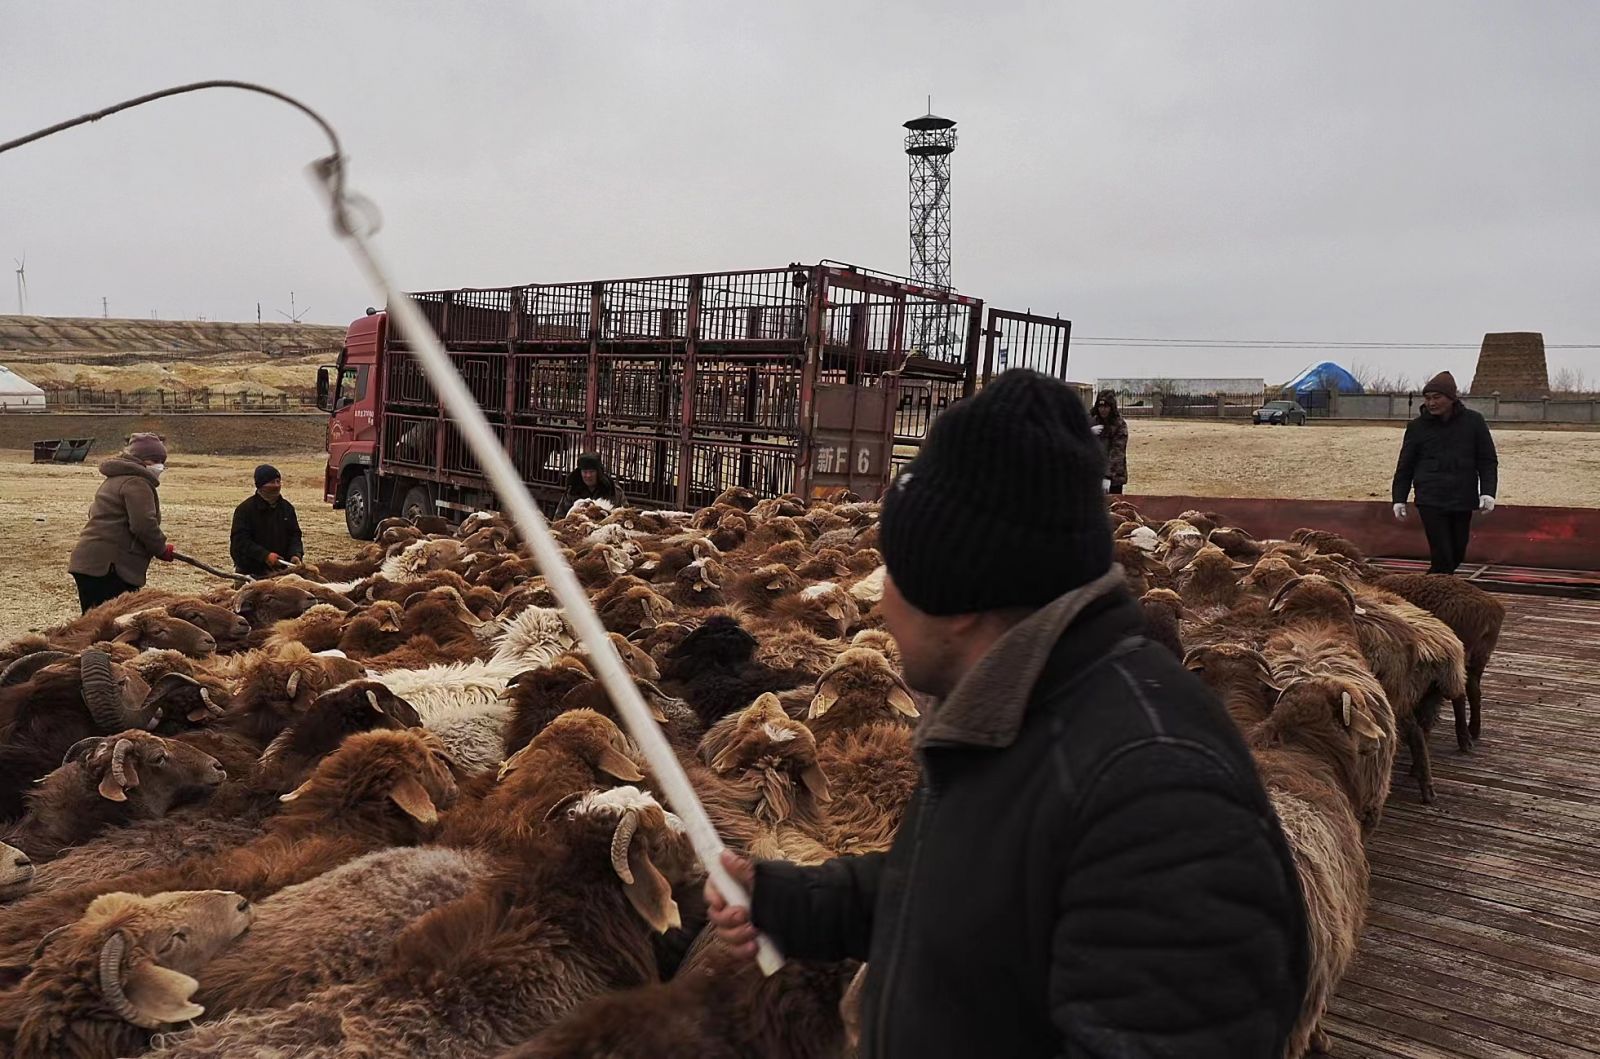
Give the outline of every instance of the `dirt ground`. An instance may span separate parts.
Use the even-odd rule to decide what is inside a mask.
[[[4,561],[0,561],[0,642],[68,620],[77,615],[76,588],[65,567],[101,478],[94,455],[86,465],[31,465],[29,453],[0,451],[0,538],[6,542]],[[164,530],[179,550],[223,569],[232,570],[228,542],[233,508],[253,491],[252,471],[264,458],[173,455],[160,490]],[[334,512],[321,498],[324,456],[311,452],[267,457],[284,474],[285,494],[296,506],[309,555],[348,554],[354,545],[345,533],[342,512]],[[148,576],[151,586],[200,590],[219,584],[215,578],[187,565],[153,562]]]
[[[1274,428],[1228,423],[1132,420],[1129,451],[1130,493],[1385,500],[1402,433],[1397,426]],[[7,544],[0,565],[0,641],[70,619],[77,613],[75,587],[64,567],[100,479],[94,466],[32,465],[26,452],[0,450],[0,536]],[[296,504],[311,559],[352,552],[341,515],[321,502],[322,453],[302,450],[266,457],[175,454],[161,489],[165,529],[178,548],[223,568],[231,568],[227,545],[232,508],[252,491],[251,470],[265,458],[285,474],[285,494]],[[1499,430],[1495,435],[1501,458],[1500,499],[1507,504],[1600,507],[1600,433]],[[154,563],[149,577],[152,585],[179,588],[207,588],[217,581],[191,567]]]

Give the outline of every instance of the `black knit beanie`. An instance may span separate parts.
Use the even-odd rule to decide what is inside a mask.
[[[267,464],[256,466],[254,473],[254,482],[258,489],[272,481],[281,479],[281,475],[275,467]]]
[[[1078,395],[1064,383],[1032,370],[1016,369],[1003,373],[975,396],[956,403],[935,420],[916,458],[897,478],[885,496],[881,516],[881,549],[896,589],[918,610],[937,616],[1042,605],[1108,572],[1112,557],[1111,534],[1102,491],[1105,458]]]

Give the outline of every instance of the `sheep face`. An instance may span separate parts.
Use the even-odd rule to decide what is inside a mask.
[[[220,684],[202,683],[193,677],[177,672],[168,672],[155,680],[143,704],[143,710],[155,720],[159,732],[166,734],[212,723],[223,716],[230,702],[231,696]]]
[[[1297,572],[1282,556],[1268,555],[1259,560],[1241,583],[1246,587],[1270,595],[1275,595],[1286,585],[1298,576]]]
[[[653,797],[635,787],[627,786],[580,795],[550,815],[550,828],[576,855],[608,866],[607,872],[620,884],[632,908],[654,931],[661,932],[682,926],[680,911],[672,896],[673,887],[689,882],[697,865],[685,829],[677,817],[665,811]]]
[[[507,759],[498,771],[493,802],[513,801],[522,808],[510,815],[518,819],[535,818],[568,795],[615,783],[635,783],[645,780],[627,737],[614,722],[590,709],[573,709],[556,716],[534,739]]]
[[[251,583],[240,589],[236,597],[234,610],[255,629],[264,628],[283,620],[298,617],[319,602],[318,598],[304,588],[274,581]]]
[[[286,790],[302,781],[316,762],[339,747],[348,736],[372,730],[402,730],[421,726],[420,716],[410,704],[376,681],[358,680],[335,688],[318,696],[301,718],[277,737],[261,756],[258,779],[265,785],[280,791]]]
[[[805,800],[807,809],[814,809],[816,803],[830,800],[827,781],[818,763],[815,737],[806,726],[788,716],[776,695],[765,693],[744,710],[717,723],[699,746],[702,758],[718,775],[753,779],[763,792],[754,809],[757,820],[771,827],[792,817],[797,801]]]
[[[736,619],[723,615],[715,615],[690,632],[675,646],[668,651],[663,671],[666,676],[676,678],[688,678],[709,667],[730,667],[749,661],[756,649],[757,641]]]
[[[219,761],[189,744],[130,729],[115,735],[82,740],[68,751],[63,765],[79,763],[87,782],[95,785],[100,796],[112,802],[128,803],[138,817],[161,817],[178,801],[196,794],[209,794],[228,778]]]
[[[787,541],[768,548],[761,554],[760,561],[763,566],[776,565],[797,568],[811,560],[812,556],[805,544],[799,541]]]
[[[18,899],[28,893],[34,880],[35,868],[30,859],[22,851],[0,842],[0,904],[5,904]]]
[[[238,615],[224,607],[198,600],[183,600],[168,606],[167,611],[171,616],[190,623],[208,632],[219,645],[236,643],[245,639],[251,630],[248,622]]]
[[[635,676],[646,681],[658,681],[661,677],[660,669],[654,658],[643,649],[618,633],[612,632],[606,634],[624,663]]]
[[[119,630],[114,642],[131,644],[146,649],[174,650],[192,657],[202,657],[216,652],[217,643],[211,634],[199,626],[158,611],[144,611],[122,616],[115,620]]]
[[[853,727],[877,721],[895,721],[903,723],[919,716],[909,688],[883,655],[869,648],[853,647],[842,652],[834,666],[819,678],[806,718],[814,733]]]
[[[628,634],[644,629],[652,628],[668,619],[674,611],[674,603],[645,585],[626,590],[622,595],[600,609],[599,613],[605,627],[610,631]]]
[[[429,831],[438,821],[438,811],[453,805],[458,793],[452,761],[438,737],[419,728],[399,731],[379,730],[353,735],[317,766],[308,780],[279,800],[292,804],[286,812],[345,818],[366,815],[395,823],[397,813],[409,819],[408,834],[418,834],[416,824]]]
[[[845,555],[841,550],[833,548],[823,548],[815,556],[798,568],[797,572],[799,576],[811,580],[828,580],[850,576],[852,572]]]
[[[36,961],[16,991],[28,999],[15,1038],[34,1042],[42,1053],[65,1054],[73,1022],[110,1015],[140,1029],[153,1030],[198,1018],[205,1010],[191,1000],[199,984],[193,975],[248,929],[254,916],[249,902],[237,893],[222,891],[178,891],[146,896],[115,892],[97,897],[75,923],[48,937]]]

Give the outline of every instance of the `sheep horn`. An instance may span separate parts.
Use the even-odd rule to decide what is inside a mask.
[[[70,652],[55,650],[41,650],[19,657],[8,664],[0,674],[0,687],[13,686],[27,682],[40,670],[51,664],[74,657]]]
[[[1352,719],[1352,697],[1349,691],[1347,690],[1341,693],[1342,716],[1343,722],[1346,727],[1350,726]]]
[[[99,961],[99,982],[102,996],[114,1014],[132,1024],[147,1029],[157,1029],[161,1024],[140,1013],[126,996],[121,971],[121,966],[128,942],[125,934],[119,931],[108,938],[102,949]]]
[[[37,962],[51,943],[57,938],[72,928],[76,923],[68,923],[54,928],[41,937],[30,956],[30,963]]]
[[[136,723],[124,708],[121,684],[109,656],[104,652],[92,649],[82,652],[79,661],[83,700],[95,722],[105,732],[114,733],[130,727],[143,727],[143,723]]]
[[[374,711],[381,714],[384,712],[380,704],[375,691],[369,689],[364,693],[367,699]]]
[[[611,849],[611,861],[614,870],[625,885],[633,885],[634,877],[628,862],[628,856],[633,837],[639,824],[639,814],[637,809],[629,809],[623,815],[612,838]]]
[[[580,790],[564,796],[549,809],[545,815],[544,820],[548,823],[570,806],[578,801],[590,792]]]
[[[209,689],[202,686],[200,690],[200,696],[208,713],[218,716],[222,716],[225,712],[222,707],[218,706],[211,697]]]
[[[1284,598],[1289,592],[1304,581],[1304,576],[1298,576],[1291,579],[1282,586],[1274,596],[1269,605],[1269,611],[1275,612],[1281,609],[1281,605]]]
[[[289,676],[285,686],[287,696],[291,699],[295,698],[300,683],[301,675],[299,671],[294,671]]]
[[[62,765],[64,766],[80,759],[87,748],[96,747],[103,743],[105,737],[93,736],[75,742],[66,752],[62,760]]]

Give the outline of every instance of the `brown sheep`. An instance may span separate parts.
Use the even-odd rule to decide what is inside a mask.
[[[185,620],[173,617],[160,610],[147,610],[124,615],[114,620],[117,631],[113,642],[130,644],[143,649],[161,649],[174,650],[191,657],[202,657],[216,653],[217,642],[206,630]]]
[[[420,727],[422,722],[416,710],[382,683],[369,680],[356,680],[324,692],[317,696],[303,714],[273,740],[262,753],[253,778],[253,785],[258,789],[280,794],[290,791],[306,780],[319,761],[338,748],[348,736],[371,730],[400,730]]]
[[[261,646],[275,650],[291,644],[299,644],[314,652],[339,649],[351,617],[347,611],[330,604],[318,603],[296,617],[278,622],[270,626],[270,635]]]
[[[822,746],[831,739],[870,723],[885,722],[906,725],[919,716],[910,688],[882,654],[869,648],[851,647],[842,652],[835,664],[817,680],[814,692],[793,699],[804,702],[804,720]]]
[[[1239,567],[1219,548],[1205,544],[1197,552],[1179,577],[1179,593],[1184,603],[1201,620],[1210,620],[1221,616],[1237,602],[1241,594],[1236,571]]]
[[[57,768],[70,747],[88,737],[118,732],[130,728],[149,729],[152,720],[143,707],[150,690],[136,672],[112,660],[106,652],[90,649],[75,659],[46,665],[25,682],[0,689],[0,729],[6,736],[0,743],[0,820],[11,820],[22,814],[24,795],[34,781]]]
[[[1284,690],[1278,699],[1306,681],[1332,682],[1342,695],[1348,694],[1353,728],[1362,731],[1366,739],[1349,775],[1343,781],[1363,830],[1369,831],[1377,825],[1389,793],[1398,726],[1396,714],[1382,684],[1372,673],[1359,649],[1350,643],[1348,629],[1332,623],[1307,622],[1279,631],[1268,640],[1265,651],[1273,685]],[[1342,766],[1350,766],[1343,758],[1329,758]],[[1271,715],[1257,724],[1257,728],[1273,720]]]
[[[607,604],[599,608],[599,615],[606,629],[628,635],[643,629],[649,629],[669,619],[676,609],[672,601],[647,586],[637,586],[627,590]]]
[[[250,633],[250,624],[240,616],[227,608],[196,599],[181,599],[166,606],[166,612],[171,616],[188,622],[204,630],[212,636],[218,651],[226,652],[241,649]]]
[[[1169,589],[1151,589],[1140,595],[1140,604],[1143,617],[1146,637],[1153,642],[1165,647],[1177,658],[1184,659],[1185,651],[1180,620],[1186,617],[1192,617],[1179,594]]]
[[[0,904],[6,904],[30,893],[36,872],[32,859],[20,850],[4,843],[0,843]]]
[[[809,729],[789,716],[776,696],[766,692],[744,710],[727,716],[707,731],[698,748],[700,759],[718,776],[725,780],[739,803],[737,810],[767,830],[800,821],[815,822],[830,797],[828,782],[818,762],[816,741]]]
[[[1470,704],[1470,719],[1466,716],[1459,698],[1453,700],[1458,747],[1469,751],[1481,734],[1481,681],[1494,652],[1505,619],[1505,607],[1493,596],[1465,580],[1445,575],[1417,574],[1392,574],[1377,578],[1374,584],[1399,596],[1436,617],[1452,630],[1463,645],[1466,662],[1466,694]]]
[[[895,670],[903,670],[903,658],[898,643],[890,633],[883,629],[865,629],[856,633],[850,640],[851,646],[872,648],[883,655]]]
[[[254,916],[249,902],[238,894],[218,891],[179,891],[144,897],[114,892],[97,898],[76,921],[52,937],[14,983],[0,992],[0,1049],[15,1059],[103,1059],[143,1053],[154,1031],[198,1018],[205,1009],[191,1001],[206,964],[247,930]]]
[[[758,613],[765,612],[778,598],[803,588],[806,582],[789,566],[782,564],[764,564],[749,572],[737,575],[727,591],[734,602],[741,604]]]
[[[848,592],[836,584],[825,582],[807,587],[795,594],[775,601],[771,608],[772,620],[778,623],[800,625],[827,639],[841,640],[860,619],[860,607]]]
[[[547,813],[570,796],[599,788],[644,781],[641,761],[621,729],[612,721],[589,709],[572,709],[555,718],[526,745],[513,754],[499,767],[494,784],[476,805],[458,810],[448,818],[440,839],[447,844],[505,853],[525,846]]]
[[[23,818],[0,834],[6,843],[25,852],[34,863],[51,860],[63,849],[83,843],[104,830],[133,820],[162,817],[181,799],[207,796],[227,778],[217,760],[183,743],[133,729],[118,734],[82,740],[69,751],[61,767],[48,774],[27,796],[27,811]]]
[[[679,571],[670,585],[665,587],[665,595],[679,607],[697,609],[722,607],[727,601],[723,588],[731,583],[731,576],[727,568],[715,560],[705,559],[692,562]]]
[[[400,604],[393,601],[374,601],[360,612],[349,617],[342,629],[336,648],[351,658],[364,659],[384,654],[401,646],[406,640],[402,627],[404,612]]]
[[[1283,695],[1269,718],[1252,733],[1250,744],[1256,765],[1292,851],[1306,908],[1311,961],[1301,1015],[1292,1031],[1284,1055],[1296,1059],[1313,1049],[1326,1052],[1329,1042],[1319,1027],[1327,1004],[1353,958],[1364,925],[1369,871],[1353,803],[1356,793],[1351,780],[1361,756],[1372,755],[1392,764],[1393,745],[1363,708],[1353,704],[1349,690],[1339,681],[1321,679],[1298,682]]]
[[[546,821],[544,842],[465,896],[423,917],[397,938],[388,968],[376,979],[330,988],[285,1009],[239,1014],[201,1026],[151,1055],[156,1059],[191,1059],[274,1049],[283,1055],[404,1054],[423,1059],[496,1054],[531,1038],[587,998],[652,981],[657,977],[650,933],[666,931],[681,921],[672,890],[695,879],[694,857],[679,822],[637,788],[624,787],[582,795]]]
[[[575,655],[565,655],[546,666],[516,674],[510,679],[502,696],[511,706],[510,716],[505,727],[505,754],[509,758],[528,745],[552,720],[563,712],[562,702],[573,689],[592,682],[594,678],[585,661]]]
[[[1301,574],[1284,557],[1277,555],[1268,555],[1259,559],[1240,584],[1248,590],[1260,594],[1268,598],[1275,596],[1281,589]]]
[[[1216,693],[1236,726],[1247,732],[1270,714],[1273,700],[1282,689],[1273,679],[1271,665],[1263,654],[1255,649],[1235,644],[1218,644],[1191,649],[1183,657],[1184,668],[1194,673]]]
[[[235,599],[234,610],[256,630],[265,629],[281,621],[299,616],[322,601],[304,587],[275,580],[253,582],[240,589]]]
[[[402,731],[371,731],[352,736],[319,764],[309,780],[282,798],[283,811],[266,821],[264,834],[244,846],[143,871],[99,880],[84,886],[30,898],[0,910],[0,960],[30,949],[45,932],[75,919],[95,896],[119,890],[149,894],[184,885],[209,885],[235,890],[254,900],[317,875],[362,854],[391,846],[414,844],[432,836],[437,827],[439,810],[454,804],[457,787],[441,743],[430,733],[414,729]]]
[[[755,655],[756,660],[774,669],[804,675],[813,680],[833,665],[837,659],[841,648],[839,641],[824,639],[807,628],[776,628],[757,626],[759,643]],[[863,630],[871,633],[878,630]]]
[[[610,1059],[655,1059],[662,1056],[693,1056],[697,1059],[743,1059],[754,1055],[774,1059],[828,1059],[847,1054],[839,1005],[856,964],[790,960],[775,976],[765,978],[750,960],[733,955],[720,941],[710,938],[698,943],[683,968],[671,981],[597,996],[523,1046],[505,1054],[501,1059],[581,1059],[602,1055]]]

